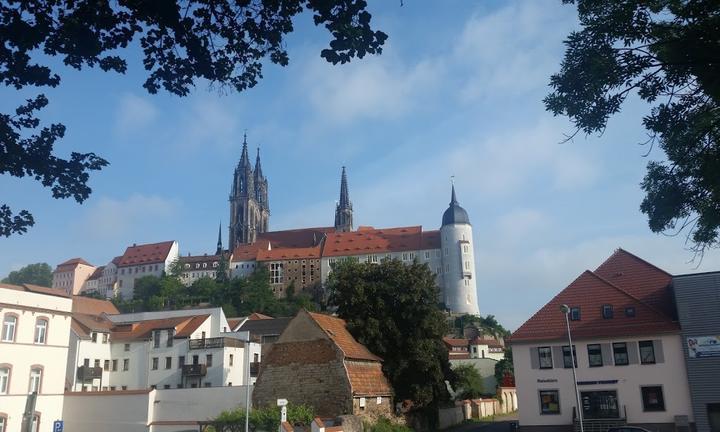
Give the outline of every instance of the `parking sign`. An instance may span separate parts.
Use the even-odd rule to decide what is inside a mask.
[[[63,429],[64,425],[62,420],[55,420],[53,424],[53,432],[63,432]]]

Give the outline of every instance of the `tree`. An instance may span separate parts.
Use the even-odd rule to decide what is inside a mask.
[[[476,368],[470,364],[464,364],[453,367],[453,372],[455,375],[455,386],[458,400],[473,399],[481,397],[484,391],[483,386],[482,377]]]
[[[467,314],[456,318],[454,326],[461,336],[466,325],[474,325],[484,333],[497,339],[508,337],[511,333],[501,325],[497,320],[494,315],[488,315],[485,317]]]
[[[435,283],[435,277],[426,265],[417,263],[406,265],[397,260],[386,260],[379,264],[361,263],[351,260],[336,262],[328,279],[331,304],[336,306],[338,315],[346,320],[348,331],[372,352],[383,359],[383,370],[394,388],[396,398],[400,400],[410,399],[432,419],[439,403],[449,399],[444,379],[452,377],[447,354],[442,338],[448,329],[445,317],[438,304],[438,289]]]
[[[52,286],[52,269],[48,263],[36,263],[34,264],[30,264],[18,270],[11,272],[6,278],[2,279],[2,283],[13,284],[18,285],[26,283],[36,285],[47,287]]]
[[[546,108],[554,114],[568,116],[577,128],[574,135],[581,131],[587,134],[603,132],[611,115],[619,112],[627,97],[634,93],[652,106],[651,112],[643,118],[643,124],[649,133],[649,146],[657,143],[664,152],[667,160],[649,162],[641,186],[646,194],[639,208],[647,215],[650,229],[654,232],[677,233],[685,230],[691,249],[701,256],[707,247],[717,247],[720,222],[720,9],[716,0],[629,0],[613,2],[602,0],[562,0],[577,5],[582,29],[571,33],[565,42],[567,47],[560,71],[551,77],[552,93],[544,99]]]
[[[494,373],[495,378],[498,385],[501,385],[504,375],[507,373],[514,377],[514,367],[513,362],[512,351],[510,348],[506,348],[504,352],[504,358],[495,364]]]
[[[323,25],[331,35],[329,46],[321,51],[321,57],[334,64],[349,62],[352,58],[381,53],[387,35],[371,29],[366,0],[220,0],[209,2],[201,0],[110,1],[106,0],[41,0],[28,2],[12,0],[0,4],[0,83],[18,90],[28,87],[58,87],[62,78],[51,65],[54,56],[74,69],[98,67],[104,71],[124,73],[127,67],[128,46],[139,45],[148,76],[143,86],[151,95],[163,90],[179,96],[187,96],[199,78],[205,80],[213,86],[241,91],[254,87],[262,76],[262,65],[268,62],[283,66],[289,64],[285,36],[293,31],[293,17],[304,12],[311,14],[315,25]],[[53,124],[37,131],[41,121],[34,114],[49,103],[45,95],[39,94],[16,109],[14,114],[0,114],[0,173],[18,177],[31,176],[51,189],[54,198],[72,198],[81,203],[90,196],[91,189],[87,184],[89,173],[108,165],[108,161],[92,153],[71,153],[69,160],[53,155],[54,143],[65,135],[63,124]],[[35,223],[31,213],[24,209],[15,214],[7,204],[0,206],[0,235],[22,234]]]

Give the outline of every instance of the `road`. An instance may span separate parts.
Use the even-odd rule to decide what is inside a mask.
[[[467,423],[448,430],[446,432],[473,432],[477,431],[488,432],[511,432],[510,425],[513,422],[517,422],[517,414],[510,416],[505,416],[493,422],[487,422]]]

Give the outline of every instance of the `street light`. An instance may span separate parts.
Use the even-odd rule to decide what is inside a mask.
[[[579,390],[578,390],[576,373],[575,366],[575,359],[574,355],[569,322],[569,317],[570,309],[568,305],[562,304],[560,308],[565,317],[566,323],[569,348],[571,359],[571,364],[573,377],[573,381],[576,397],[577,409],[580,425],[580,432],[584,432],[583,418]]]

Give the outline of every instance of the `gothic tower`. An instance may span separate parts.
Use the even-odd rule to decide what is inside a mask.
[[[267,231],[269,219],[268,186],[267,179],[263,176],[260,164],[259,149],[254,171],[249,160],[246,135],[245,136],[240,160],[235,170],[229,199],[230,203],[229,251],[241,244],[253,243],[259,234]]]
[[[340,196],[340,199],[336,206],[335,217],[335,224],[334,224],[336,231],[343,232],[348,232],[353,230],[353,215],[352,204],[349,198],[346,170],[344,166],[342,168]]]

